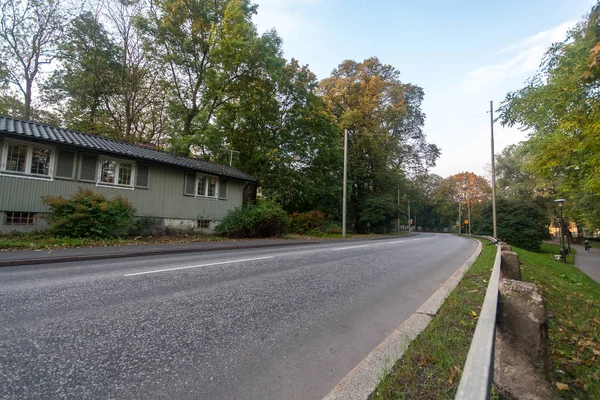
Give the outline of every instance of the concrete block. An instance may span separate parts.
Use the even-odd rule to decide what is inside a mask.
[[[501,253],[501,269],[500,278],[513,279],[518,281],[522,280],[520,266],[520,262],[518,258],[518,254],[515,252],[502,250]]]
[[[500,281],[499,292],[499,301],[496,332],[494,370],[494,383],[503,391],[518,399],[559,399],[550,377],[551,357],[548,336],[548,316],[541,291],[535,284],[513,280],[506,279]]]

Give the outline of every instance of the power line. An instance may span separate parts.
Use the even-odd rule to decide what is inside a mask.
[[[423,134],[429,133],[429,132],[446,127],[452,125],[466,121],[477,117],[489,113],[489,110],[484,112],[472,115],[463,119],[453,121],[446,124],[429,129],[423,132]]]

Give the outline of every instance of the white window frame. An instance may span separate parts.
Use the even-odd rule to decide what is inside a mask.
[[[219,187],[219,180],[218,176],[196,173],[195,186],[195,197],[205,198],[210,199],[218,199]],[[215,192],[214,196],[207,196],[209,181],[211,178],[216,180],[215,188]],[[203,194],[198,194],[198,184],[201,177],[205,180],[204,190]]]
[[[112,157],[108,157],[100,155],[98,158],[98,161],[96,173],[96,187],[105,187],[118,188],[130,190],[134,190],[135,183],[136,163],[131,160],[121,159]],[[131,164],[131,176],[130,183],[126,185],[118,183],[103,182],[101,181],[102,175],[102,165],[103,161],[108,161],[115,162],[115,179],[118,180],[119,176],[119,171],[121,164]]]
[[[6,176],[48,181],[52,181],[54,173],[55,151],[55,147],[35,142],[11,139],[5,137],[2,144],[0,163],[0,175]],[[27,152],[25,162],[25,172],[7,170],[8,160],[8,145],[20,145],[27,146]],[[50,151],[48,163],[48,175],[30,173],[33,159],[33,149],[34,147],[46,149]]]

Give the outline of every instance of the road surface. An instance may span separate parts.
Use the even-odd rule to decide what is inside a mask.
[[[448,235],[422,234],[412,237],[273,248],[0,268],[0,398],[237,399],[320,399],[446,281],[473,253],[477,247],[475,241]]]

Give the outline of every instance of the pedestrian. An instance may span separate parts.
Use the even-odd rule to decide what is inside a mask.
[[[584,242],[585,251],[589,252],[590,246],[589,241],[586,239]]]

